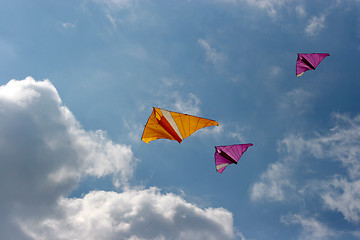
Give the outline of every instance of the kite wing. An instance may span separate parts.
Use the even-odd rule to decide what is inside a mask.
[[[153,107],[153,111],[149,118],[144,130],[142,137],[142,140],[147,143],[154,140],[163,138],[177,141],[180,143],[184,139],[192,134],[196,131],[202,128],[212,126],[217,126],[219,125],[216,121],[208,119],[185,114],[169,111],[162,109]]]
[[[241,144],[225,146],[215,146],[215,159],[216,171],[222,173],[229,164],[237,164],[239,160],[242,155],[248,148],[249,147],[254,145],[250,143],[246,144]]]
[[[298,53],[298,55],[296,67],[296,74],[298,77],[303,75],[302,74],[306,71],[311,70],[315,70],[315,69],[325,57],[330,56],[329,53],[318,53],[306,54]]]

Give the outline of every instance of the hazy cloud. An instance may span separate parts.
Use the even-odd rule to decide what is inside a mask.
[[[205,50],[207,60],[214,64],[216,66],[224,62],[225,60],[225,55],[222,53],[220,53],[214,48],[205,40],[203,39],[198,39],[198,42],[201,47]]]
[[[300,234],[299,239],[308,240],[319,240],[328,239],[329,237],[336,236],[336,233],[333,231],[328,227],[319,221],[314,218],[310,217],[306,217],[298,214],[292,214],[294,215],[289,215],[281,218],[281,221],[287,225],[292,224],[297,224],[301,225],[302,229],[302,233]]]
[[[337,124],[325,134],[321,135],[317,134],[316,137],[306,139],[299,135],[291,134],[279,142],[279,152],[285,153],[285,156],[280,160],[270,165],[266,171],[260,176],[261,180],[253,185],[251,191],[251,196],[252,200],[265,199],[280,201],[284,199],[284,192],[290,197],[291,193],[296,194],[296,191],[301,191],[304,197],[308,194],[313,195],[314,191],[322,200],[325,207],[342,213],[347,221],[356,223],[360,223],[360,160],[360,114],[352,118],[348,115],[340,114],[333,114]],[[339,174],[332,176],[330,175],[323,178],[308,179],[309,183],[301,190],[302,186],[296,186],[292,178],[293,175],[299,174],[299,172],[291,169],[296,169],[304,155],[323,160],[325,165],[327,160],[340,163],[346,174],[343,175]]]
[[[306,112],[310,111],[312,107],[312,105],[310,101],[312,97],[313,97],[311,93],[305,90],[301,89],[295,89],[288,92],[282,97],[280,99],[280,104],[279,102],[280,110],[285,111],[287,115],[289,112],[293,112],[297,115],[301,115]]]
[[[247,132],[248,128],[249,127],[239,127],[239,125],[234,125],[236,126],[230,128],[232,129],[227,131],[228,132],[227,135],[235,139],[236,139],[236,141],[245,143],[250,141],[247,138],[245,132]]]
[[[285,193],[288,188],[294,189],[294,187],[289,178],[291,171],[287,163],[277,162],[276,163],[270,164],[266,171],[262,174],[260,178],[261,180],[253,185],[251,191],[251,199],[254,200],[266,199],[272,201],[281,201],[285,200]]]
[[[2,39],[0,39],[0,54],[4,56],[8,59],[13,59],[17,57],[18,55],[18,53],[16,47],[11,43]]]
[[[105,5],[110,9],[115,9],[113,10],[119,9],[123,9],[130,8],[135,1],[133,0],[92,0],[96,3]]]
[[[305,28],[305,33],[310,36],[312,36],[317,35],[324,27],[325,29],[325,22],[326,18],[324,14],[323,14],[319,16],[315,16],[311,18],[308,22],[307,26]]]
[[[66,29],[75,28],[76,26],[76,24],[75,23],[67,22],[61,22],[59,23],[62,28]]]
[[[295,8],[295,10],[298,16],[303,17],[307,16],[307,13],[304,5],[297,5]]]
[[[249,5],[266,11],[269,15],[269,16],[274,17],[277,15],[278,11],[278,9],[283,7],[288,3],[292,4],[293,2],[293,0],[217,0],[218,2],[231,3],[233,4],[236,3],[242,4],[245,3]]]
[[[117,20],[110,14],[106,14],[107,19],[109,20],[113,27],[113,28],[117,28]]]
[[[332,210],[338,211],[342,213],[347,221],[356,223],[360,223],[360,179],[353,181],[349,181],[343,177],[335,177],[332,181],[325,184],[324,190],[321,194],[321,196],[324,201],[326,207]]]
[[[245,0],[248,4],[266,10],[270,16],[272,16],[276,15],[277,11],[276,9],[283,6],[289,0]]]
[[[199,98],[194,94],[190,93],[189,93],[184,101],[183,97],[180,94],[176,92],[173,96],[175,100],[174,106],[175,106],[176,111],[193,115],[197,115],[200,114],[200,106],[199,108],[200,103],[201,103]]]

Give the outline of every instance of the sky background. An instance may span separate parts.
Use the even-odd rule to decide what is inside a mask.
[[[212,0],[206,1],[98,0],[48,1],[2,0],[0,7],[0,239],[16,240],[43,239],[115,239],[132,240],[155,239],[237,239],[241,240],[294,239],[360,239],[360,0]],[[159,140],[147,144],[141,141],[142,132],[153,106],[213,119],[219,122],[220,126],[203,128],[179,144],[175,141]],[[222,174],[215,171],[214,146],[253,142],[237,164],[228,166]],[[295,76],[297,53],[330,53],[314,71],[306,71],[302,77]]]

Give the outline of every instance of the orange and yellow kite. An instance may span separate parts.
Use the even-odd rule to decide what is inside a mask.
[[[183,139],[185,139],[196,131],[202,128],[212,126],[217,126],[219,125],[216,121],[204,118],[194,116],[186,114],[169,111],[159,108],[153,107],[153,111],[148,120],[143,132],[142,139],[144,142],[148,143],[151,141],[158,139],[166,139],[175,140],[181,143]]]

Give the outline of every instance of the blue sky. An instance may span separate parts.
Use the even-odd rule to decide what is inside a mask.
[[[0,201],[0,239],[7,239],[231,239],[252,240],[277,239],[360,239],[360,75],[358,71],[360,55],[360,2],[356,0],[305,1],[283,0],[143,1],[119,0],[31,1],[5,0],[0,3],[0,149],[0,188],[2,197]],[[221,125],[200,130],[179,144],[175,141],[159,140],[146,144],[140,140],[142,132],[153,106],[213,119]],[[253,143],[236,166],[231,165],[221,174],[215,171],[214,145]],[[298,52],[304,53],[321,52],[331,54],[313,71],[305,72],[302,77],[295,77],[295,65]]]

